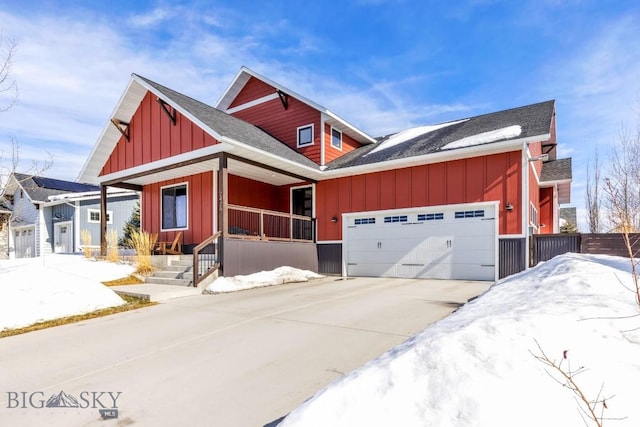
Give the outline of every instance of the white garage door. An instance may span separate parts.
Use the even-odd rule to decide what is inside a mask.
[[[424,278],[479,280],[495,280],[496,241],[497,229],[495,214],[495,205],[480,205],[475,204],[446,207],[361,213],[345,215],[345,258],[348,276],[358,276]]]
[[[35,257],[35,227],[30,227],[28,228],[14,229],[14,236],[15,258],[28,258]]]

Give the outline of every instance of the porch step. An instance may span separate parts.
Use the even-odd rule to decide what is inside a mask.
[[[193,280],[193,275],[192,271],[193,267],[193,255],[182,255],[178,258],[170,258],[167,266],[161,270],[156,270],[149,276],[145,278],[145,283],[162,285],[185,286],[192,286]]]

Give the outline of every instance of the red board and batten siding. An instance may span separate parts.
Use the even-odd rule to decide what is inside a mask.
[[[252,76],[250,78],[238,94],[228,108],[233,108],[266,96],[271,95],[277,92],[276,88]]]
[[[351,151],[361,146],[358,142],[344,133],[342,133],[342,149],[337,149],[331,144],[332,140],[332,128],[329,124],[325,124],[324,142],[325,146],[325,164],[330,162]]]
[[[161,232],[161,187],[187,183],[188,213],[188,227],[183,230],[182,244],[197,244],[213,234],[213,204],[214,200],[213,181],[213,172],[206,172],[181,178],[145,185],[142,192],[142,229],[150,233],[159,233],[159,241],[172,241],[178,231]]]
[[[100,176],[124,170],[191,151],[218,143],[215,139],[178,112],[176,112],[176,125],[173,125],[156,100],[156,96],[147,92],[140,105],[132,118],[128,127],[130,140],[126,141],[124,137],[120,138],[100,174]]]
[[[500,200],[499,215],[499,234],[521,234],[522,209],[519,202],[522,198],[522,183],[521,151],[505,153],[454,161],[359,175],[322,181],[317,184],[316,198],[318,229],[318,240],[342,240],[341,214],[355,212],[489,201]],[[512,203],[514,210],[509,212],[504,209],[507,203]],[[338,218],[338,222],[330,222],[334,215]]]
[[[229,175],[228,190],[228,203],[243,206],[288,213],[290,211],[289,196],[290,186],[276,186],[246,178],[233,175]]]
[[[232,115],[245,121],[256,125],[274,137],[318,164],[320,164],[320,137],[321,133],[320,120],[320,112],[290,96],[288,102],[288,109],[285,110],[280,99],[271,100],[233,113]],[[313,124],[313,145],[297,148],[297,127]]]
[[[540,224],[544,224],[544,227],[540,227],[540,234],[554,234],[554,219],[553,215],[554,201],[553,197],[554,189],[553,187],[540,188],[539,204],[540,208],[539,214],[539,218]]]

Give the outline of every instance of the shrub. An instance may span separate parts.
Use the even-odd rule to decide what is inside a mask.
[[[106,233],[107,249],[107,260],[111,262],[118,262],[119,258],[118,245],[118,238],[116,230],[111,230]]]
[[[133,231],[130,236],[129,243],[130,247],[134,248],[136,252],[136,260],[137,268],[136,272],[142,274],[147,274],[152,271],[151,258],[151,241],[149,233],[138,231]]]
[[[85,229],[81,231],[81,242],[83,246],[83,252],[85,257],[88,258],[91,256],[91,233],[87,230]]]

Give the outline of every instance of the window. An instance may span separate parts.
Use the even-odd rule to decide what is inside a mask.
[[[162,230],[185,229],[188,225],[187,219],[188,215],[187,200],[187,184],[174,185],[176,186],[164,187],[161,190],[161,194]]]
[[[432,213],[428,214],[418,214],[417,218],[419,222],[420,221],[441,220],[445,219],[444,218],[444,214],[442,213]]]
[[[335,148],[339,149],[340,151],[342,148],[342,132],[334,128],[331,128],[331,145]]]
[[[374,224],[375,224],[375,218],[358,218],[354,220],[355,225]]]
[[[313,144],[313,124],[304,126],[297,128],[297,146],[302,147]]]
[[[391,223],[406,222],[408,221],[408,217],[405,215],[401,216],[388,216],[384,218],[384,222],[387,223]]]
[[[530,214],[529,212],[530,218],[530,224],[534,226],[532,227],[538,228],[538,214],[537,210],[533,204],[534,203],[530,203]]]
[[[88,222],[91,223],[100,223],[100,210],[94,209],[88,209]],[[106,215],[107,222],[108,224],[112,224],[112,211],[107,211],[107,217]]]
[[[475,210],[471,211],[459,211],[455,212],[455,218],[458,219],[463,218],[484,217],[484,210]]]

